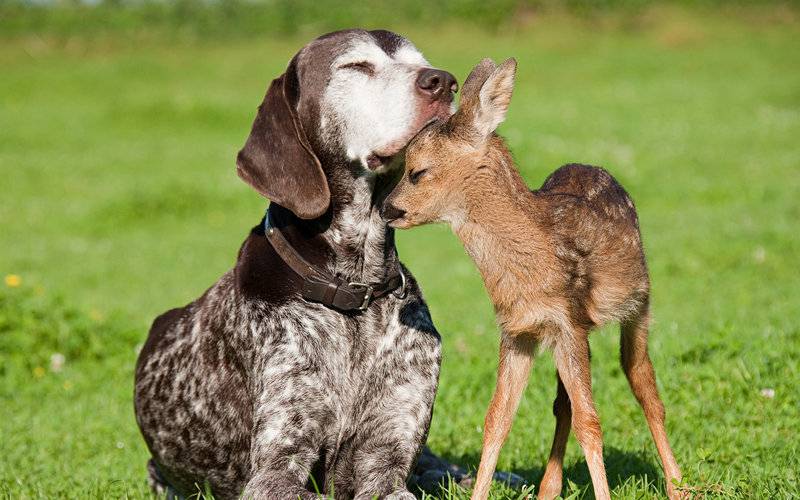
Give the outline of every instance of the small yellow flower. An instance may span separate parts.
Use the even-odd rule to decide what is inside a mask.
[[[89,313],[89,316],[93,321],[98,322],[102,321],[104,317],[102,313],[99,310],[95,309],[91,309]]]
[[[63,383],[63,388],[68,391],[69,390],[72,388],[72,383],[68,380]]]
[[[9,287],[19,287],[22,281],[20,276],[15,274],[9,274],[5,276],[5,284]]]
[[[36,378],[42,378],[45,374],[45,370],[42,366],[38,366],[34,368],[33,373]]]

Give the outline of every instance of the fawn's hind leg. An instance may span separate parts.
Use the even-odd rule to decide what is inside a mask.
[[[559,375],[569,396],[572,410],[572,429],[583,450],[592,480],[596,500],[610,500],[610,495],[603,458],[602,432],[592,396],[589,346],[587,332],[576,327],[570,332],[564,332],[563,338],[559,340],[554,350],[554,356]]]
[[[471,496],[472,500],[483,500],[487,498],[501,448],[508,434],[520,400],[528,379],[536,346],[536,342],[531,338],[522,334],[514,336],[504,334],[500,346],[500,359],[495,391],[485,418],[482,453],[474,488]]]
[[[542,500],[550,500],[559,496],[562,489],[563,459],[570,430],[570,425],[572,413],[570,400],[560,376],[556,372],[557,384],[557,395],[553,405],[553,413],[556,418],[556,424],[554,437],[549,460],[539,489],[538,498]]]
[[[669,444],[664,424],[665,418],[665,410],[657,390],[654,371],[647,349],[649,314],[646,305],[640,315],[633,319],[622,323],[621,328],[621,363],[632,390],[642,408],[662,462],[669,498],[680,498],[671,480],[681,480],[681,474]]]

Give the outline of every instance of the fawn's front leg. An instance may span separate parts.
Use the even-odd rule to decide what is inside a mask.
[[[500,358],[495,391],[485,418],[482,454],[471,500],[483,500],[487,498],[501,448],[508,434],[522,394],[528,379],[536,346],[536,342],[529,335],[521,334],[515,336],[503,334],[500,347]]]

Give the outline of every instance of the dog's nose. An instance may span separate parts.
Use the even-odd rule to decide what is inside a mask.
[[[455,77],[450,73],[442,70],[430,68],[420,70],[417,80],[417,85],[420,90],[434,98],[437,99],[443,96],[451,100],[453,94],[458,90],[458,86]]]
[[[407,212],[396,207],[390,203],[384,203],[381,209],[381,214],[385,219],[390,221],[402,218],[405,214]]]

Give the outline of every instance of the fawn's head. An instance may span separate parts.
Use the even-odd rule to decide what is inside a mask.
[[[497,146],[502,144],[494,135],[495,128],[504,120],[512,94],[517,62],[512,57],[498,67],[491,59],[484,59],[472,71],[463,85],[459,110],[446,121],[435,122],[420,132],[407,149],[405,174],[383,204],[382,213],[392,227],[407,228],[431,222],[456,222],[464,217],[469,187],[489,172],[495,160]]]

